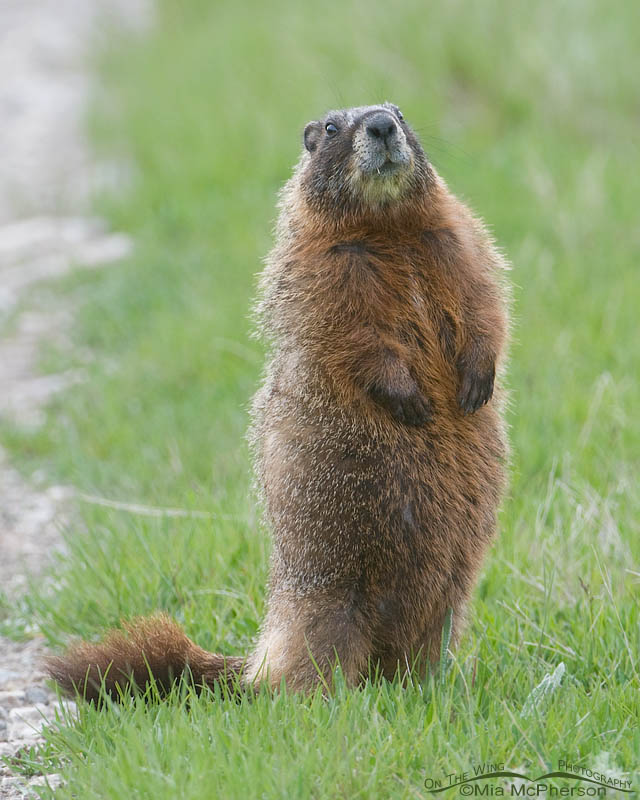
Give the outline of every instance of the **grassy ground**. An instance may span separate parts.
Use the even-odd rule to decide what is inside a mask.
[[[388,683],[339,693],[331,700],[260,696],[253,702],[179,696],[148,709],[139,702],[104,712],[82,707],[79,718],[50,727],[44,749],[23,768],[63,772],[67,782],[56,798],[413,798],[425,796],[424,781],[490,760],[538,776],[562,759],[638,778],[640,743],[639,715],[640,447],[640,366],[637,199],[640,188],[637,137],[638,90],[633,41],[637,12],[630,2],[443,3],[287,2],[229,4],[162,0],[155,27],[139,42],[112,41],[97,66],[104,80],[93,117],[94,139],[107,155],[128,155],[134,165],[133,183],[99,202],[116,228],[132,232],[138,247],[131,260],[102,274],[81,275],[58,289],[80,307],[75,340],[96,354],[87,382],[60,397],[37,434],[3,429],[2,438],[26,467],[45,467],[53,479],[117,500],[211,512],[212,519],[148,517],[80,502],[53,585],[33,587],[20,610],[58,647],[72,634],[92,636],[125,617],[164,607],[201,645],[228,653],[247,652],[263,611],[268,546],[250,490],[250,469],[244,438],[248,403],[259,379],[262,355],[247,321],[255,274],[270,244],[276,193],[297,157],[303,123],[331,107],[392,99],[415,126],[439,171],[488,221],[514,264],[515,324],[511,371],[513,474],[497,540],[476,593],[472,622],[443,685],[432,679],[407,689]],[[530,692],[562,661],[567,670],[560,686],[527,715]],[[63,356],[50,351],[44,365],[54,368]]]

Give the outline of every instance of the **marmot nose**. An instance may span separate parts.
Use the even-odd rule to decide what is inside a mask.
[[[366,124],[366,130],[369,136],[385,141],[393,135],[396,131],[396,124],[392,116],[385,112],[378,112],[367,119]]]

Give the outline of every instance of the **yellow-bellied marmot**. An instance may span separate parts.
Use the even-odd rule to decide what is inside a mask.
[[[255,650],[246,658],[228,658],[203,651],[163,614],[135,621],[98,644],[81,643],[49,663],[51,675],[63,686],[96,698],[101,677],[112,696],[130,680],[143,687],[151,673],[164,689],[188,667],[197,683],[209,684],[239,672],[244,683],[285,681],[292,690],[312,687],[339,660],[346,680],[356,684],[374,665],[388,678],[408,664],[437,659],[446,611],[451,607],[456,640],[479,566],[496,527],[496,513],[505,482],[506,442],[499,391],[493,387],[503,356],[508,322],[500,275],[504,264],[481,223],[446,189],[396,105],[387,104],[335,111],[305,127],[303,157],[283,192],[276,244],[262,277],[261,328],[271,348],[267,376],[254,402],[252,432],[258,475],[274,540],[267,615]]]

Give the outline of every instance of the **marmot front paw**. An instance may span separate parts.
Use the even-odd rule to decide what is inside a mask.
[[[465,415],[475,412],[489,401],[493,394],[495,375],[495,366],[492,362],[489,368],[482,370],[470,365],[458,365],[460,384],[457,399],[458,404]]]
[[[433,418],[433,412],[430,401],[417,390],[409,394],[380,389],[379,387],[374,387],[369,391],[375,401],[389,411],[396,420],[404,424],[412,426],[421,426]]]

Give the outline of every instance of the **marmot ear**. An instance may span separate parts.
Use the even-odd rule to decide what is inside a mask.
[[[312,152],[316,149],[321,133],[321,125],[319,121],[312,121],[305,126],[304,133],[304,145],[308,152]]]

